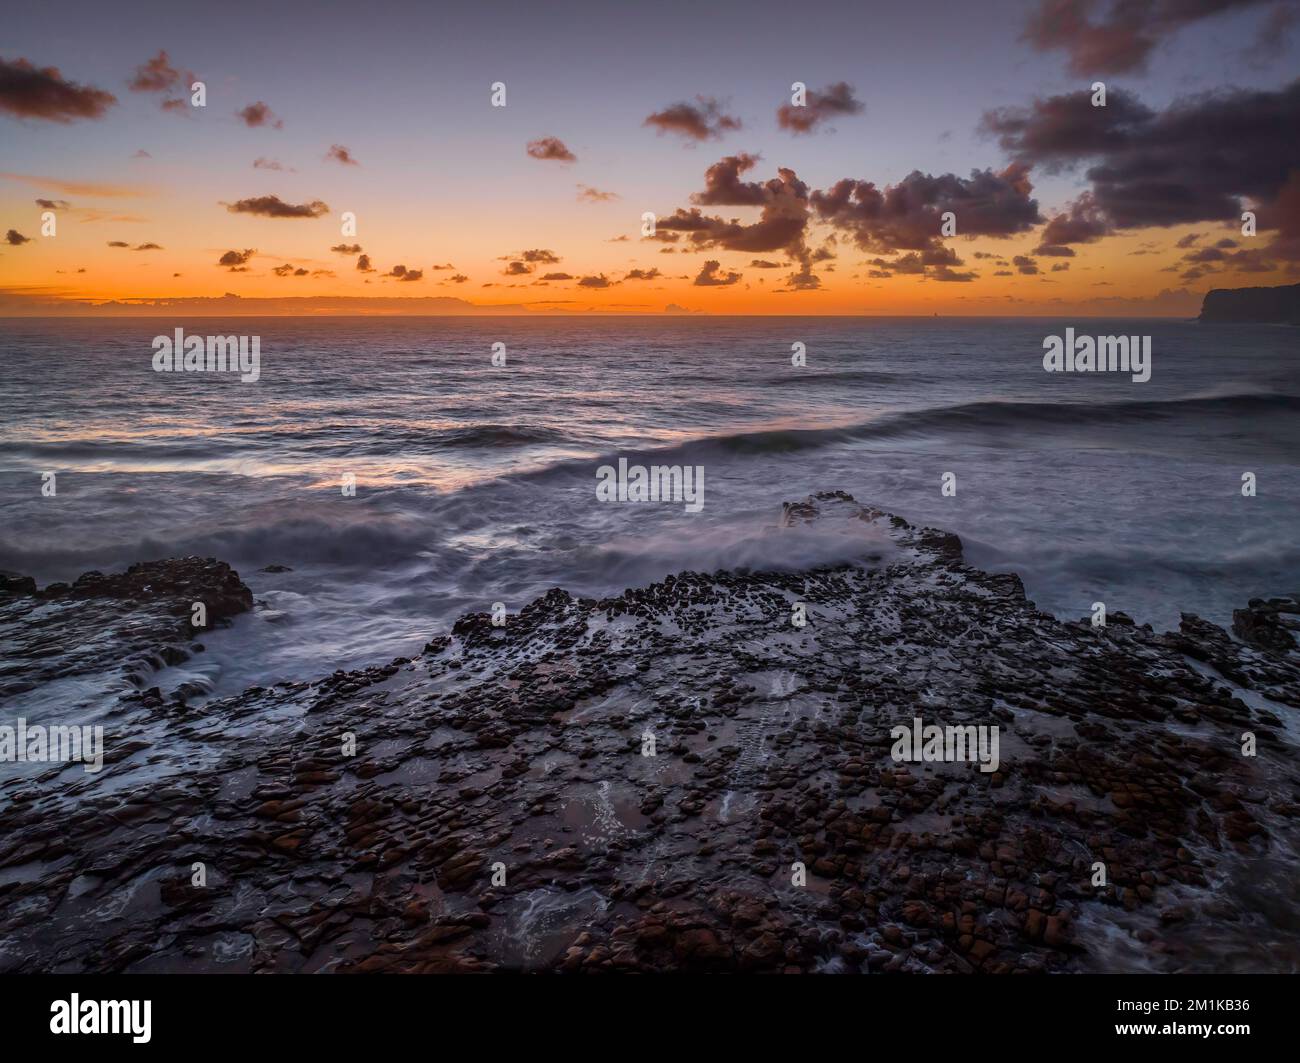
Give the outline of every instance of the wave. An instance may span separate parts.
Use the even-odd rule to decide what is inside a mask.
[[[1036,430],[1123,423],[1146,423],[1154,418],[1259,417],[1263,415],[1300,412],[1300,396],[1262,392],[1237,392],[1229,394],[1118,402],[1034,402],[1003,400],[984,400],[904,411],[887,412],[869,421],[819,428],[769,428],[699,437],[661,448],[621,450],[586,459],[568,459],[512,476],[535,480],[623,457],[670,464],[715,453],[726,455],[773,455],[795,453],[846,443],[912,436],[924,437],[963,433],[993,434],[1002,431]]]

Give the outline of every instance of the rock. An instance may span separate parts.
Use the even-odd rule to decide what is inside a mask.
[[[969,567],[955,535],[910,524],[831,491],[786,506],[786,527],[821,521],[868,536],[875,561],[779,572],[686,572],[597,601],[551,590],[495,628],[486,612],[463,617],[413,657],[261,688],[187,708],[157,690],[152,670],[194,650],[188,603],[199,594],[217,623],[251,607],[252,595],[228,566],[209,559],[175,559],[41,589],[17,576],[0,581],[0,636],[17,650],[0,660],[0,693],[31,689],[62,676],[109,691],[104,771],[96,776],[42,764],[0,781],[0,971],[357,970],[763,971],[849,969],[952,972],[1070,971],[1143,912],[1166,929],[1134,941],[1138,965],[1160,970],[1218,970],[1217,937],[1231,927],[1284,940],[1289,928],[1243,888],[1251,860],[1280,851],[1295,828],[1299,787],[1276,704],[1300,706],[1300,663],[1286,640],[1300,608],[1288,595],[1250,602],[1233,635],[1190,614],[1168,634],[1117,620],[1102,631],[1039,613],[1016,577]],[[1002,761],[994,774],[974,763],[896,762],[890,730],[919,716],[939,726],[1000,728]],[[253,946],[219,963],[212,950],[216,925]],[[96,915],[128,895],[133,948],[122,947],[121,922]],[[190,886],[190,854],[207,854],[208,887]],[[797,633],[789,624],[791,601],[808,602],[812,621]],[[1260,970],[1286,966],[1285,954],[1250,950]],[[1255,732],[1262,755],[1243,759],[1240,735]],[[1091,886],[1093,860],[1108,865],[1108,887]],[[640,756],[644,730],[657,734],[656,757]],[[340,751],[344,732],[359,735],[354,757]]]

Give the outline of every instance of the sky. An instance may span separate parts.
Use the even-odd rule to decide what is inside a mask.
[[[980,3],[683,3],[553,2],[305,4],[55,3],[10,8],[0,46],[0,314],[195,312],[318,313],[1099,314],[1194,316],[1207,289],[1297,282],[1300,262],[1300,4],[1294,0],[986,0]],[[1242,232],[1244,210],[1256,215],[1255,232]]]

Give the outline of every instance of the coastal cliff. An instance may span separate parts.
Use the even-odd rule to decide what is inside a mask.
[[[1209,324],[1240,323],[1300,325],[1300,284],[1282,286],[1211,290],[1206,294],[1198,321]]]

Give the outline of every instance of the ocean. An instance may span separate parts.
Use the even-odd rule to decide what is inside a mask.
[[[1187,610],[1224,625],[1249,598],[1300,591],[1300,363],[1294,330],[1261,326],[1204,327],[1176,320],[727,317],[470,318],[9,319],[0,323],[0,568],[55,582],[148,559],[197,554],[229,561],[254,590],[258,608],[206,637],[207,652],[159,675],[163,690],[190,681],[218,695],[412,654],[464,612],[519,608],[554,586],[585,597],[616,593],[682,570],[809,567],[858,555],[869,545],[851,538],[773,535],[783,502],[827,489],[960,535],[973,565],[1018,573],[1039,608],[1066,619],[1089,615],[1096,601],[1165,630]],[[1123,373],[1045,373],[1044,337],[1075,332],[1151,336],[1152,377],[1139,384]],[[260,375],[154,372],[152,339],[180,327],[190,334],[259,336]],[[618,461],[703,467],[703,504],[599,502],[596,470]],[[805,345],[807,365],[792,366],[793,344]],[[45,472],[55,472],[57,494],[41,493]],[[1255,474],[1256,495],[1242,495],[1245,472]],[[505,366],[492,364],[493,344],[504,344]]]

